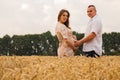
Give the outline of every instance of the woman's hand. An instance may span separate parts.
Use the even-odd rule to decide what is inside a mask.
[[[74,46],[73,50],[75,53],[78,49],[79,48]]]

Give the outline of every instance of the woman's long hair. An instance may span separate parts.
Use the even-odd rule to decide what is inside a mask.
[[[58,22],[60,19],[61,15],[65,12],[67,12],[68,14],[68,18],[66,22],[63,24],[67,27],[70,28],[69,25],[69,21],[70,13],[68,11],[68,10],[63,9],[59,12],[58,17]]]

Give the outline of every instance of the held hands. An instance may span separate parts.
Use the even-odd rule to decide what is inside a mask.
[[[79,45],[79,41],[75,41],[74,44],[75,47],[78,47]]]
[[[79,47],[81,44],[82,46],[82,44],[81,40],[78,40],[74,42],[74,46],[77,47]]]
[[[76,41],[74,41],[74,49],[73,49],[75,53],[78,49],[79,47],[79,43],[76,39]]]
[[[77,40],[75,41],[74,42],[74,49],[73,49],[75,53],[78,49],[79,47],[80,46],[82,45],[82,40]]]
[[[73,51],[76,52],[77,51],[79,47],[74,46]]]

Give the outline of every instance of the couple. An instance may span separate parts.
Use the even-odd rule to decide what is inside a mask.
[[[56,26],[56,29],[55,29],[57,37],[59,41],[59,46],[57,52],[59,57],[63,57],[65,56],[69,57],[70,56],[74,56],[75,52],[76,50],[77,52],[78,47],[83,44],[83,51],[87,57],[97,57],[95,56],[100,57],[102,54],[102,24],[100,18],[98,17],[96,9],[94,5],[89,5],[87,9],[87,14],[90,18],[90,20],[89,20],[85,34],[85,37],[80,40],[77,40],[76,36],[74,35],[73,34],[71,28],[69,26],[69,19],[70,15],[68,11],[64,9],[61,10],[58,15],[58,22]]]

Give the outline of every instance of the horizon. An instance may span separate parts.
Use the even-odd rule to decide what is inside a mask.
[[[6,34],[1,37],[0,38],[2,38],[7,35],[11,37],[15,36],[15,35],[19,36],[32,35],[38,35],[43,34],[47,32],[48,32],[48,31],[40,33],[28,34],[15,34],[11,36],[12,35]],[[106,34],[113,33],[120,33],[120,32],[103,32],[102,34],[108,33]],[[50,30],[49,32],[50,32],[52,36],[55,36],[57,34],[52,34],[52,32]],[[85,34],[83,33],[81,33],[77,32],[77,33],[81,34]],[[73,32],[74,32],[74,31],[73,30]],[[76,32],[76,31],[75,30],[75,32]]]

